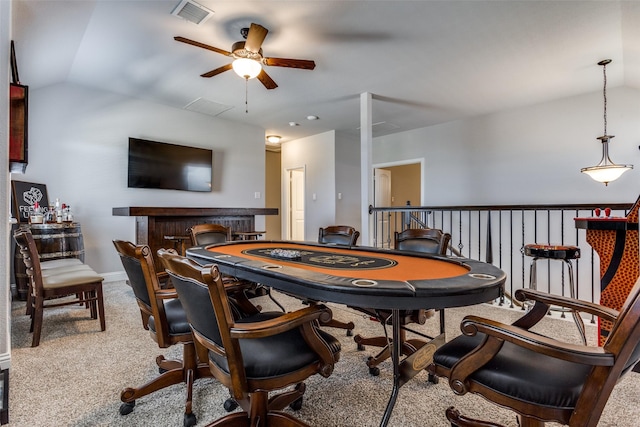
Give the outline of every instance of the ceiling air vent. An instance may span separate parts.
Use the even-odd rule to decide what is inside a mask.
[[[191,102],[183,108],[188,110],[212,116],[217,116],[222,113],[233,108],[233,106],[229,106],[204,99],[200,97]]]
[[[199,4],[193,1],[189,0],[182,0],[174,9],[171,14],[182,18],[186,20],[194,23],[198,25],[202,24],[208,20],[212,15],[213,17],[214,12]]]

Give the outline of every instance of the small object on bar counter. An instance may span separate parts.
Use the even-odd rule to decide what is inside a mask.
[[[299,260],[301,259],[301,255],[300,251],[296,250],[292,250],[276,248],[276,249],[271,250],[270,255],[275,258],[287,259],[292,260]]]

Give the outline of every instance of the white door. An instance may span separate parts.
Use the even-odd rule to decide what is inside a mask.
[[[384,169],[374,168],[374,207],[391,207],[391,171]],[[389,226],[389,212],[379,212],[376,221],[376,232],[374,238],[376,247],[392,247],[391,236],[391,232]]]
[[[289,181],[288,190],[289,194],[288,215],[289,220],[288,235],[288,240],[304,241],[305,237],[305,184],[304,169],[294,169],[289,171]]]

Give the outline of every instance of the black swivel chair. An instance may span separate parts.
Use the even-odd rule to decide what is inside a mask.
[[[177,384],[186,383],[187,391],[184,418],[184,427],[196,425],[196,418],[192,411],[192,390],[194,381],[199,378],[212,376],[208,368],[206,352],[197,354],[188,320],[174,288],[161,286],[161,279],[167,279],[167,273],[156,273],[154,262],[150,248],[146,245],[137,246],[130,242],[118,240],[113,240],[114,245],[119,255],[140,310],[143,328],[149,331],[152,339],[162,348],[167,348],[173,345],[183,344],[183,360],[166,360],[162,355],[155,358],[161,375],[137,388],[125,388],[121,393],[121,399],[123,403],[120,407],[120,415],[126,415],[132,412],[138,399],[164,388]]]
[[[318,243],[322,244],[331,245],[356,246],[360,233],[354,227],[341,225],[334,226],[330,226],[319,229]],[[352,336],[355,325],[353,322],[342,322],[336,319],[332,318],[330,322],[322,325],[323,326],[331,327],[341,329],[345,329],[347,336]]]
[[[479,394],[488,400],[519,413],[521,427],[543,427],[546,422],[555,422],[572,427],[596,427],[612,390],[621,377],[630,372],[640,359],[640,279],[633,288],[620,312],[597,304],[529,289],[518,289],[514,296],[519,301],[535,301],[533,307],[511,326],[475,316],[466,316],[461,325],[462,334],[437,350],[428,369],[431,373],[448,378],[450,386],[456,394],[463,395],[468,392]],[[591,314],[613,323],[613,328],[602,347],[569,344],[531,332],[530,328],[545,318],[552,305]],[[500,427],[496,423],[480,421],[463,416],[451,406],[445,413],[452,426],[465,427]],[[637,419],[629,420],[625,425],[637,425]]]
[[[230,414],[216,421],[211,425],[232,427],[271,426],[303,427],[307,425],[280,410],[288,405],[295,409],[300,409],[305,388],[303,381],[316,373],[328,378],[339,358],[341,344],[333,337],[316,327],[318,320],[331,314],[323,305],[314,305],[291,313],[273,312],[263,312],[235,321],[232,315],[226,293],[217,266],[203,267],[171,250],[160,250],[158,254],[171,277],[187,314],[197,345],[208,350],[209,367],[214,376],[231,391],[233,397],[244,411]],[[296,385],[293,389],[269,397],[269,393]]]
[[[394,232],[394,249],[424,254],[445,255],[451,238],[450,233],[445,233],[438,229],[408,229],[401,232]],[[401,323],[400,336],[402,353],[409,356],[426,343],[419,339],[407,339],[406,332],[406,326],[411,323],[423,324],[435,314],[434,310],[422,309],[418,310],[402,310],[400,314]],[[376,376],[380,373],[378,365],[391,356],[390,340],[386,336],[366,337],[357,334],[354,338],[359,350],[364,350],[365,346],[381,347],[383,349],[376,355],[368,358],[367,365],[371,374]],[[375,310],[367,309],[363,312],[372,315],[376,320],[389,324],[391,320],[391,312],[387,310]],[[440,332],[444,333],[444,310],[440,310]],[[430,376],[430,381],[437,381],[436,377]]]

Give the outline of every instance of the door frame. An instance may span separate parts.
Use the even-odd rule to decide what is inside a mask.
[[[377,163],[372,165],[372,171],[379,168],[385,168],[397,166],[401,166],[419,163],[420,165],[420,205],[424,206],[426,197],[425,196],[426,193],[424,181],[425,173],[425,158],[418,158],[414,159],[409,159],[391,162]],[[375,179],[372,185],[375,193]]]
[[[283,202],[283,210],[284,214],[283,217],[285,236],[285,240],[291,240],[291,229],[292,225],[291,216],[292,215],[291,202],[292,198],[291,193],[291,173],[294,171],[301,171],[305,192],[304,201],[304,213],[305,229],[306,227],[306,174],[306,166],[301,166],[299,167],[293,167],[284,169],[283,192],[285,196]]]

